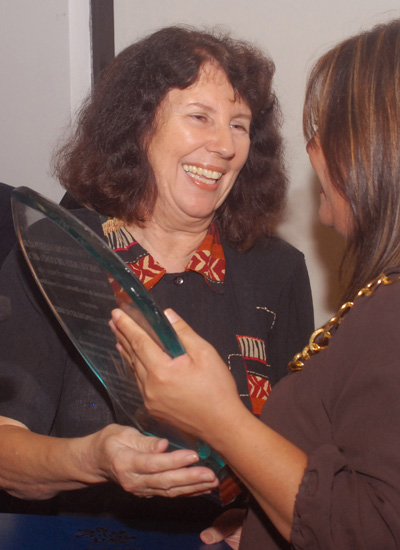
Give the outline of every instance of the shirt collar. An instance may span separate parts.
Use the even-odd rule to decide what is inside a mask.
[[[103,232],[111,249],[125,262],[144,285],[149,290],[157,284],[167,271],[139,244],[125,227],[123,222],[116,218],[102,218],[102,224]],[[209,287],[217,293],[223,293],[223,285],[225,277],[226,263],[219,230],[216,224],[212,223],[209,227],[206,236],[190,260],[184,271],[192,271],[200,273]]]

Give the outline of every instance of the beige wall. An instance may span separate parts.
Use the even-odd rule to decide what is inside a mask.
[[[120,50],[141,36],[162,26],[177,23],[187,23],[199,26],[217,25],[231,31],[234,36],[254,41],[272,56],[276,64],[275,87],[283,109],[285,120],[283,131],[287,147],[287,160],[291,180],[287,218],[280,229],[283,236],[305,253],[313,290],[317,325],[323,324],[336,308],[337,292],[335,271],[338,265],[343,242],[330,229],[321,227],[316,220],[318,189],[305,151],[301,127],[301,116],[304,87],[307,73],[314,59],[332,44],[379,21],[400,16],[400,0],[200,0],[114,0],[116,52]]]
[[[305,253],[313,289],[317,324],[322,323],[333,311],[335,299],[335,282],[334,267],[339,261],[341,242],[331,230],[323,228],[316,222],[317,186],[308,163],[301,131],[301,111],[306,74],[314,58],[333,43],[377,21],[400,16],[400,0],[200,0],[115,0],[116,52],[141,36],[166,24],[187,23],[198,25],[221,25],[238,37],[253,40],[272,56],[277,66],[276,87],[285,116],[284,134],[287,146],[287,158],[291,181],[287,219],[281,228],[282,235]],[[62,190],[49,174],[49,162],[56,140],[69,121],[80,101],[90,89],[89,0],[0,0],[0,72],[2,81],[0,88],[0,180],[13,185],[27,185],[56,200],[62,196]]]
[[[0,0],[0,72],[1,76],[0,95],[0,181],[16,186],[26,185],[57,201],[64,194],[59,184],[50,176],[49,161],[57,140],[69,121],[77,105],[90,89],[91,70],[89,11],[89,0]]]

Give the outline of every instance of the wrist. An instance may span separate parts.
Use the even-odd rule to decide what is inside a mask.
[[[106,470],[103,466],[105,451],[102,442],[102,435],[103,429],[101,431],[82,437],[67,440],[68,447],[67,452],[68,460],[70,468],[70,475],[78,481],[86,485],[101,483],[108,481],[106,474]]]
[[[226,404],[222,403],[218,409],[212,409],[218,413],[212,417],[203,431],[203,439],[209,443],[214,449],[222,455],[224,455],[233,442],[234,447],[240,439],[237,435],[239,430],[249,422],[256,420],[254,416],[245,406],[239,396],[236,396]]]

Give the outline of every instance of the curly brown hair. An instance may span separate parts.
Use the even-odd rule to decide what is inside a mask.
[[[213,31],[205,32],[186,26],[174,26],[161,29],[123,50],[104,71],[89,97],[82,106],[74,133],[56,153],[53,161],[54,173],[66,190],[82,204],[100,213],[115,216],[129,223],[143,223],[153,209],[157,195],[153,172],[147,157],[147,146],[154,130],[157,109],[171,88],[184,89],[195,83],[203,65],[210,61],[221,67],[237,95],[246,102],[252,113],[250,133],[251,144],[248,158],[227,198],[214,215],[225,237],[241,251],[250,248],[258,237],[270,233],[282,210],[286,194],[287,180],[283,162],[279,106],[272,88],[272,79],[275,69],[274,63],[258,49],[249,43],[232,39],[229,35]]]

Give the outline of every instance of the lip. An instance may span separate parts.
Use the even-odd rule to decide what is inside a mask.
[[[186,166],[195,166],[196,168],[200,168],[202,169],[221,173],[222,175],[221,177],[225,174],[227,173],[227,169],[220,166],[213,165],[205,163],[206,164],[194,162],[184,162],[183,161],[182,166],[188,165]]]
[[[211,192],[217,189],[222,178],[227,172],[227,170],[219,166],[208,164],[199,163],[191,162],[184,162],[182,165],[183,170],[193,183],[200,189]],[[205,175],[196,174],[185,169],[185,166],[191,166],[212,172],[216,172],[222,175],[217,179],[207,178],[207,176]],[[210,181],[203,181],[206,179]]]

